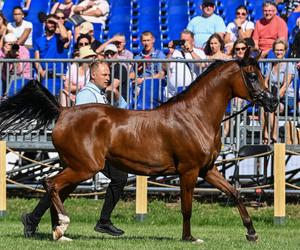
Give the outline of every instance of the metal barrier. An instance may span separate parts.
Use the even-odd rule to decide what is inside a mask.
[[[112,85],[116,78],[120,82],[118,88],[128,105],[128,109],[153,109],[169,98],[188,86],[206,67],[210,60],[162,59],[154,59],[146,60],[140,59],[138,60],[103,60],[113,65],[111,75],[113,76]],[[79,81],[80,73],[85,76],[83,81],[88,80],[88,67],[82,67],[93,60],[56,59],[50,60],[42,59],[38,60],[30,59],[31,60],[2,59],[0,63],[0,77],[3,81],[0,85],[0,92],[3,98],[14,94],[24,86],[29,78],[40,79],[42,83],[52,94],[56,96],[64,106],[74,106],[75,95],[80,89]],[[297,59],[285,59],[280,61],[276,59],[266,59],[260,61],[262,72],[266,75],[266,68],[275,62],[293,62],[294,73],[293,88],[288,92],[294,96],[286,95],[281,99],[284,103],[284,112],[280,113],[278,108],[276,125],[276,141],[297,146],[300,140],[300,131],[297,127],[299,123],[299,94],[298,71],[296,67]],[[237,150],[243,145],[250,144],[262,144],[264,139],[262,123],[264,111],[255,105],[236,117],[222,124],[222,141],[224,145],[228,145]],[[7,142],[9,147],[17,149],[29,149],[54,150],[51,141],[51,127],[46,130],[33,131],[29,133],[30,127],[7,132],[2,136]],[[241,109],[248,102],[235,98],[230,103],[227,109],[225,117]],[[34,63],[42,63],[46,70],[46,75],[42,78],[34,69]],[[24,78],[21,70],[27,62],[30,70],[30,77]],[[157,76],[159,72],[165,72],[165,77],[155,78],[151,76]],[[272,124],[269,118],[266,121],[269,132]],[[65,79],[78,79],[75,85]],[[110,98],[111,104],[115,102],[113,93]],[[288,73],[290,64],[287,64],[286,74]],[[73,71],[69,70],[72,64]],[[271,138],[270,131],[267,137]],[[139,83],[142,78],[143,82]]]

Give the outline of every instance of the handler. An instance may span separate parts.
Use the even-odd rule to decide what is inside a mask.
[[[102,173],[112,180],[111,181],[107,189],[103,207],[100,214],[100,218],[94,228],[95,231],[109,234],[113,236],[119,236],[125,233],[123,230],[119,229],[112,224],[110,218],[113,210],[119,200],[127,181],[128,174],[106,163]],[[76,98],[76,105],[90,103],[108,103],[106,98],[107,94],[106,91],[111,90],[110,81],[110,71],[107,63],[101,62],[95,62],[91,64],[91,72],[90,81],[81,89]],[[51,202],[49,195],[46,193],[44,197],[40,200],[38,204],[31,213],[23,214],[21,218],[24,228],[24,237],[32,237],[34,236],[41,218],[50,206]],[[115,106],[122,108],[126,108],[127,104],[120,94],[114,89],[115,99]],[[60,240],[71,240],[64,236]]]

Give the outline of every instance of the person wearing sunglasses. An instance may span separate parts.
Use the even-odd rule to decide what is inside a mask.
[[[64,46],[65,42],[69,42],[68,37],[67,31],[63,24],[58,21],[57,17],[53,14],[49,14],[46,18],[45,23],[45,33],[40,37],[36,41],[34,49],[35,53],[35,59],[41,59],[54,58],[58,59],[63,58],[68,58],[67,51]],[[63,74],[62,70],[65,70],[66,68],[61,66],[61,63],[42,63],[36,62],[35,65],[38,74],[38,78],[46,79],[47,78],[56,78],[56,76]],[[57,34],[57,26],[59,31]]]
[[[230,52],[233,44],[237,39],[241,39],[250,38],[252,35],[254,28],[254,24],[253,22],[248,20],[248,10],[245,5],[240,5],[236,10],[236,17],[234,21],[229,23],[227,27],[226,28],[225,38],[224,38],[226,50],[229,54]]]
[[[266,72],[265,83],[266,87],[270,89],[272,93],[276,96],[278,95],[280,99],[279,109],[279,113],[282,114],[284,113],[285,109],[294,109],[294,100],[295,92],[292,81],[293,81],[295,74],[295,65],[291,62],[286,62],[276,61],[278,62],[269,63]],[[264,133],[263,144],[276,143],[277,141],[278,120],[277,119],[276,112],[272,113],[264,112],[263,121],[268,121],[268,117],[270,120],[270,132],[268,129],[269,127],[268,122],[263,122],[263,129]],[[284,59],[288,48],[288,43],[283,39],[277,39],[273,44],[272,48],[275,54],[276,58],[281,60]]]
[[[222,40],[224,37],[226,27],[223,19],[221,16],[214,14],[214,12],[216,8],[215,4],[215,0],[202,0],[202,4],[200,7],[202,11],[202,15],[201,16],[197,16],[191,19],[191,20],[188,24],[187,29],[194,33],[195,37],[195,47],[200,48],[204,48],[206,42],[212,34],[217,33],[221,36]]]
[[[67,41],[64,45],[65,48],[69,48],[70,44],[72,40],[72,30],[66,26],[66,21],[65,23],[66,19],[63,11],[64,10],[58,9],[57,10],[55,13],[56,16],[58,21],[59,22],[66,28],[68,37],[68,43]],[[60,33],[59,26],[57,26],[56,33]]]
[[[248,47],[247,41],[244,39],[238,39],[234,42],[230,55],[231,53],[232,58],[241,59],[243,58],[246,51]]]

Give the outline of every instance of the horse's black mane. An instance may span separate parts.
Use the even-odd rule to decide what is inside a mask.
[[[217,60],[210,64],[207,69],[203,72],[188,86],[187,86],[185,90],[184,90],[180,93],[174,96],[167,101],[162,104],[163,105],[169,103],[171,103],[177,100],[187,92],[191,88],[196,84],[197,84],[199,80],[208,74],[216,68],[226,63],[234,61],[241,67],[250,66],[248,65],[253,65],[259,68],[259,64],[258,63],[255,59],[251,58],[247,58],[249,59],[245,59],[227,60]]]

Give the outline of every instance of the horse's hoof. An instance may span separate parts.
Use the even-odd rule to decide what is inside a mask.
[[[196,240],[192,241],[192,244],[200,244],[204,243],[204,241],[200,239],[194,239]]]
[[[200,244],[204,242],[203,240],[194,238],[193,236],[188,236],[190,237],[185,237],[181,240],[186,241],[188,241],[193,243],[194,244]]]
[[[246,237],[248,241],[253,241],[254,242],[258,240],[258,235],[256,234],[252,235],[248,235],[247,233]]]
[[[56,226],[54,230],[53,231],[53,240],[56,241],[60,239],[62,236],[63,238],[63,232],[60,227]]]
[[[60,237],[57,241],[63,242],[70,241],[74,241],[72,239],[64,236]]]

